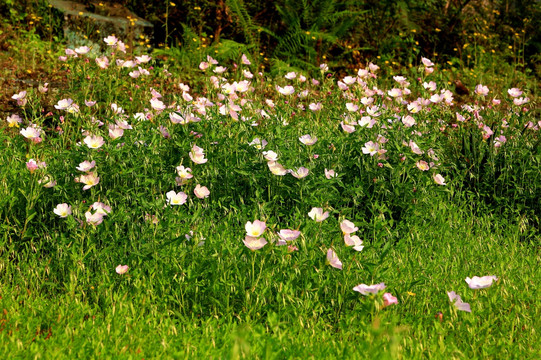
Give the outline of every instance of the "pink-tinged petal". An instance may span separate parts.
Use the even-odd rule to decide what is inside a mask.
[[[357,231],[358,230],[358,226],[357,228],[354,223],[346,219],[341,222],[340,227],[344,235],[345,234],[350,234]]]
[[[261,237],[261,238],[246,236],[244,240],[243,241],[246,247],[247,247],[252,250],[258,250],[265,246],[267,243],[266,239]]]
[[[386,307],[393,304],[398,304],[398,301],[396,297],[389,293],[385,293],[383,296],[384,303],[384,307]]]
[[[451,302],[453,302],[457,309],[462,311],[471,312],[470,304],[468,303],[463,302],[460,296],[453,291],[449,292],[447,292],[449,298]]]
[[[245,224],[245,229],[248,237],[257,237],[261,236],[264,232],[266,228],[266,223],[262,221],[256,220],[255,219],[253,223],[249,221]]]
[[[329,249],[327,253],[327,260],[330,265],[335,268],[342,270],[342,263],[339,259],[336,253],[331,249]]]
[[[364,284],[360,284],[354,287],[353,290],[354,291],[361,293],[363,295],[373,294],[377,294],[380,291],[386,288],[385,284],[383,283],[378,283],[380,284],[368,285]]]
[[[128,271],[129,267],[128,265],[118,265],[115,270],[118,273],[116,274],[122,275],[126,273]]]
[[[475,276],[472,278],[467,277],[465,280],[468,284],[468,286],[472,289],[481,289],[490,287],[493,283],[493,282],[498,280],[499,279],[495,276],[487,276],[479,277]]]
[[[301,232],[297,230],[295,230],[283,229],[278,232],[278,236],[279,236],[281,240],[286,241],[290,241],[295,240],[299,237]]]

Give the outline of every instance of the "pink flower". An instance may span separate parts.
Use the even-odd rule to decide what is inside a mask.
[[[430,166],[429,165],[426,161],[421,160],[416,163],[417,168],[422,171],[426,171],[429,170]]]
[[[109,65],[109,59],[105,56],[101,56],[103,57],[97,57],[95,60],[95,61],[99,68],[106,69]]]
[[[205,158],[204,151],[203,149],[194,144],[189,154],[190,159],[196,164],[203,164],[205,163],[209,160]]]
[[[446,185],[445,180],[440,174],[435,174],[433,177],[434,181],[439,185]]]
[[[329,249],[327,253],[327,262],[333,267],[342,270],[342,263],[339,259],[337,255],[334,251],[333,249]]]
[[[267,243],[266,239],[262,237],[259,238],[257,237],[246,236],[244,240],[243,241],[245,245],[245,246],[254,251],[260,249],[266,245]]]
[[[33,159],[30,159],[26,164],[27,170],[31,172],[29,173],[32,173],[39,168],[39,164]]]
[[[300,231],[296,230],[283,229],[278,232],[279,239],[277,244],[278,246],[285,245],[286,245],[287,240],[288,241],[296,240],[300,235]]]
[[[165,110],[166,106],[165,105],[161,100],[157,99],[152,99],[150,100],[151,106],[152,108],[158,111],[162,111]]]
[[[402,117],[402,123],[407,127],[411,127],[416,124],[416,123],[415,119],[411,116],[409,115],[405,115],[407,116]]]
[[[513,99],[513,101],[514,105],[519,106],[524,105],[522,104],[528,103],[530,99],[527,97],[520,97],[522,98],[517,98]]]
[[[357,112],[359,108],[358,105],[351,103],[346,103],[346,107],[349,112]]]
[[[201,198],[206,198],[210,195],[210,191],[209,190],[206,186],[202,186],[199,184],[197,184],[194,190],[194,193],[198,198],[203,199]]]
[[[345,219],[340,223],[340,227],[344,235],[348,235],[358,230],[358,227],[355,226],[354,223],[346,219]]]
[[[86,161],[83,162],[79,164],[79,165],[76,169],[83,172],[87,172],[93,168],[95,167],[96,163],[95,161],[90,162],[86,160]]]
[[[392,296],[392,294],[388,293],[384,293],[383,297],[384,303],[384,307],[390,306],[390,305],[394,304],[398,304],[398,301],[396,297]]]
[[[386,288],[385,284],[383,282],[378,284],[372,285],[360,284],[354,287],[353,290],[354,291],[361,293],[363,295],[373,294],[377,294],[380,291]]]
[[[430,67],[434,66],[434,63],[430,60],[424,57],[421,57],[421,60],[424,66],[426,67]]]
[[[101,202],[94,202],[91,206],[90,208],[94,210],[97,213],[99,213],[105,216],[106,215],[108,215],[111,211],[111,207]]]
[[[98,212],[96,212],[93,214],[89,211],[85,213],[86,222],[92,225],[96,226],[102,223],[103,221],[104,215]]]
[[[484,96],[488,95],[489,91],[488,87],[481,84],[478,84],[475,88],[475,92],[477,95]]]
[[[22,120],[19,115],[15,114],[13,114],[7,117],[8,126],[11,127],[19,127],[19,124],[22,123]]]
[[[13,95],[12,98],[12,99],[16,100],[18,105],[21,106],[22,106],[26,105],[27,101],[26,96],[27,92],[26,91],[22,91],[18,93]]]
[[[447,292],[449,298],[451,302],[453,302],[455,306],[458,310],[469,312],[471,312],[470,304],[468,303],[463,302],[460,296],[453,291],[449,292]]]
[[[41,132],[39,128],[34,126],[30,126],[28,127],[20,130],[21,135],[28,139],[33,140],[40,138]]]
[[[337,176],[337,175],[334,170],[330,169],[330,170],[325,169],[324,172],[325,170],[325,177],[328,179],[330,179]]]
[[[185,204],[187,200],[187,196],[184,192],[180,192],[176,193],[176,192],[172,190],[166,193],[166,194],[169,204],[174,205],[181,205]]]
[[[245,229],[248,237],[257,237],[261,236],[264,232],[266,228],[266,223],[262,221],[256,220],[253,223],[249,221],[245,224]]]
[[[521,96],[523,92],[523,91],[517,88],[511,88],[507,91],[510,96],[515,98]]]
[[[362,149],[363,154],[370,154],[370,156],[373,156],[378,153],[379,147],[380,146],[372,141],[368,141],[370,142],[365,143],[363,148]]]
[[[329,214],[329,212],[323,212],[323,209],[321,208],[314,208],[316,207],[312,208],[310,212],[308,213],[309,217],[317,222],[321,222],[328,218]]]
[[[94,172],[90,172],[89,174],[83,175],[79,177],[79,182],[86,184],[85,185],[82,190],[87,190],[94,186],[98,184],[100,179]]]
[[[288,171],[280,164],[278,162],[274,161],[269,161],[267,164],[269,168],[270,171],[275,175],[282,176],[286,175]]]
[[[115,270],[117,274],[122,275],[126,273],[128,271],[129,267],[128,265],[118,265],[115,269]]]
[[[298,179],[304,178],[304,177],[308,176],[309,172],[309,170],[308,169],[304,167],[301,167],[296,170],[290,170],[291,175],[297,178]]]
[[[307,134],[300,137],[299,136],[299,141],[304,144],[307,145],[312,145],[316,143],[317,139],[317,137],[313,137],[312,139],[311,135]]]
[[[115,46],[117,44],[118,40],[115,36],[111,35],[103,39],[106,44],[106,45],[111,46]]]
[[[479,277],[475,276],[472,278],[467,277],[465,280],[468,284],[468,286],[472,289],[481,289],[490,287],[493,283],[493,281],[497,281],[499,279],[495,276],[487,276]]]
[[[364,246],[363,247],[363,242],[359,237],[355,235],[345,234],[344,237],[344,241],[347,246],[352,246],[354,250],[359,252],[363,250]]]
[[[68,216],[72,214],[71,206],[66,203],[61,203],[63,204],[58,204],[54,210],[53,211],[55,214],[62,218],[66,218]]]
[[[93,149],[97,149],[104,145],[105,141],[104,143],[103,137],[99,136],[89,135],[88,137],[87,135],[83,141],[87,146],[89,148]]]

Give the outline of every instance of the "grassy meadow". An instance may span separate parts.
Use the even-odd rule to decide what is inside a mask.
[[[241,52],[234,62],[222,63],[205,54],[194,69],[183,69],[149,54],[127,52],[121,39],[105,34],[101,44],[56,49],[28,41],[18,52],[32,72],[38,65],[56,69],[51,81],[39,77],[35,84],[17,83],[0,115],[0,358],[62,359],[85,358],[110,359],[314,359],[329,358],[376,359],[538,359],[541,355],[541,241],[541,131],[537,80],[517,73],[504,77],[495,70],[450,68],[419,56],[415,66],[400,68],[374,58],[352,73],[337,74],[325,64],[312,74],[295,68],[272,77]],[[455,80],[459,77],[469,86],[468,94],[459,94]],[[199,74],[188,83],[182,74]]]

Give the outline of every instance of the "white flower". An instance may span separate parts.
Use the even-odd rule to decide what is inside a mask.
[[[487,276],[479,277],[475,276],[472,278],[467,277],[465,280],[468,284],[468,286],[472,289],[481,289],[490,287],[492,285],[493,281],[497,281],[499,279],[495,276]]]
[[[166,194],[168,201],[171,205],[182,205],[186,203],[187,199],[187,195],[183,192],[176,193],[176,192],[172,190],[167,193]]]
[[[53,211],[55,214],[62,218],[66,218],[68,216],[72,214],[71,206],[66,203],[61,203],[63,204],[58,204],[54,210]]]
[[[316,143],[317,141],[317,137],[314,136],[312,139],[311,135],[309,135],[307,134],[300,137],[299,136],[299,141],[304,144],[307,145],[312,145]]]
[[[377,294],[380,291],[385,289],[386,287],[384,283],[380,283],[378,284],[372,285],[360,284],[354,287],[353,290],[362,294],[363,295],[373,294]]]
[[[323,209],[321,208],[312,208],[310,212],[308,213],[309,217],[317,222],[321,222],[328,218],[329,214],[329,212],[323,212]]]

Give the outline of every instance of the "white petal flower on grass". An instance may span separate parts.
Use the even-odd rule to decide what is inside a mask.
[[[94,202],[91,206],[92,209],[97,213],[104,215],[104,216],[109,214],[110,212],[111,214],[111,207],[101,202]]]
[[[477,95],[484,96],[488,95],[489,91],[489,89],[488,87],[481,84],[479,84],[475,87],[475,91],[474,91]]]
[[[277,243],[278,246],[286,245],[288,241],[292,241],[297,239],[300,235],[300,231],[297,230],[283,229],[278,232],[279,239]]]
[[[89,174],[83,175],[79,177],[79,182],[86,184],[83,188],[83,190],[87,190],[94,186],[98,184],[100,179],[95,172],[91,172]]]
[[[438,174],[435,174],[433,177],[434,180],[436,184],[441,185],[446,185],[445,180],[442,175]]]
[[[449,298],[451,302],[453,302],[455,306],[458,310],[469,312],[471,312],[470,304],[462,301],[461,297],[453,291],[449,292],[447,292]]]
[[[304,144],[307,145],[312,145],[316,143],[317,141],[317,137],[313,137],[312,139],[312,136],[308,134],[307,134],[300,137],[299,136],[299,141]]]
[[[265,148],[268,143],[265,139],[254,138],[249,144],[251,146],[252,146],[258,150],[261,150]]]
[[[507,91],[510,96],[515,98],[521,96],[523,92],[520,89],[516,88],[511,88],[507,90]]]
[[[193,176],[191,173],[192,169],[190,168],[185,168],[184,166],[180,165],[176,167],[177,175],[178,173],[179,177],[184,181],[193,178]]]
[[[7,120],[9,128],[10,127],[19,127],[19,124],[22,123],[22,120],[19,115],[15,114],[11,114],[13,115],[8,116],[6,120]]]
[[[363,154],[370,154],[370,156],[373,156],[378,153],[379,147],[379,145],[378,144],[373,142],[374,141],[370,141],[366,143],[365,143],[363,148],[362,149]]]
[[[499,279],[495,276],[487,276],[479,277],[475,276],[472,278],[467,277],[465,280],[468,284],[468,286],[472,289],[482,289],[490,287],[493,283],[493,282],[498,280]]]
[[[103,39],[107,46],[113,46],[117,44],[118,40],[114,35],[111,35]]]
[[[329,214],[329,212],[323,212],[323,209],[321,208],[314,208],[316,207],[312,208],[310,212],[308,213],[309,217],[317,222],[321,222],[328,218]]]
[[[415,119],[411,116],[409,115],[405,115],[407,116],[402,117],[402,123],[407,127],[411,127],[416,124],[416,123]]]
[[[21,135],[22,135],[26,138],[31,140],[36,139],[40,137],[40,132],[37,128],[30,126],[28,127],[20,130]]]
[[[243,241],[246,247],[247,247],[252,250],[258,250],[265,246],[267,243],[266,239],[262,237],[259,238],[257,237],[246,236],[244,240]]]
[[[431,60],[427,59],[429,58],[421,57],[421,60],[424,66],[429,67],[435,66],[434,65],[434,64]]]
[[[328,180],[329,179],[336,177],[337,175],[334,170],[330,169],[326,169],[324,170],[325,174],[325,176]]]
[[[80,163],[78,167],[76,167],[76,169],[83,172],[87,172],[90,170],[95,167],[96,163],[95,161],[90,162],[87,160],[81,163]]]
[[[298,179],[304,178],[304,177],[308,176],[309,172],[309,170],[308,169],[304,167],[301,167],[296,170],[291,170],[291,175]]]
[[[115,270],[117,274],[122,275],[126,273],[128,271],[129,267],[128,265],[118,265],[115,269]]]
[[[205,158],[205,157],[203,149],[194,144],[189,154],[190,159],[196,164],[203,164],[207,162],[209,160]]]
[[[288,85],[284,87],[277,86],[277,89],[279,93],[286,96],[291,95],[295,92],[295,90],[293,86]]]
[[[122,137],[124,133],[124,129],[121,128],[111,124],[109,127],[109,135],[112,140],[114,140]]]
[[[96,226],[102,223],[103,221],[104,216],[102,213],[96,212],[93,214],[89,211],[85,213],[86,222],[89,224]]]
[[[255,219],[253,223],[249,221],[245,224],[245,228],[247,236],[253,237],[257,237],[261,236],[264,232],[266,228],[266,223],[262,221],[256,220]]]
[[[345,219],[340,223],[340,227],[344,235],[348,235],[358,230],[358,227],[355,226],[354,223],[346,219]]]
[[[166,106],[165,105],[161,100],[157,99],[152,99],[150,100],[151,106],[152,108],[158,111],[162,111],[165,110]]]
[[[210,195],[210,191],[209,190],[206,186],[202,186],[199,184],[197,184],[195,190],[194,188],[194,193],[197,197],[201,199],[206,198]]]
[[[269,161],[267,164],[269,168],[270,171],[275,175],[282,176],[286,175],[288,171],[280,164],[278,162],[274,161]]]
[[[86,138],[82,141],[88,146],[86,147],[93,149],[97,149],[104,145],[105,141],[104,143],[103,137],[99,136],[89,135],[90,136],[84,137]]]
[[[384,283],[383,282],[381,283],[372,285],[360,284],[354,287],[353,290],[354,291],[361,293],[363,295],[376,294],[380,291],[384,290],[386,287]]]
[[[342,263],[339,259],[337,255],[333,249],[329,249],[327,253],[327,262],[333,267],[342,270]]]
[[[174,205],[182,205],[186,203],[187,199],[187,195],[183,192],[176,193],[176,192],[172,190],[166,193],[166,194],[169,204]]]
[[[354,235],[347,234],[345,235],[344,236],[344,241],[347,246],[352,246],[354,250],[359,252],[363,250],[364,246],[363,247],[363,242],[358,236]]]
[[[271,150],[269,151],[263,151],[262,153],[265,159],[269,161],[276,161],[278,158],[278,154]]]
[[[55,214],[62,218],[66,218],[68,216],[72,214],[71,206],[66,203],[61,203],[63,204],[58,204],[54,210],[53,211]]]

